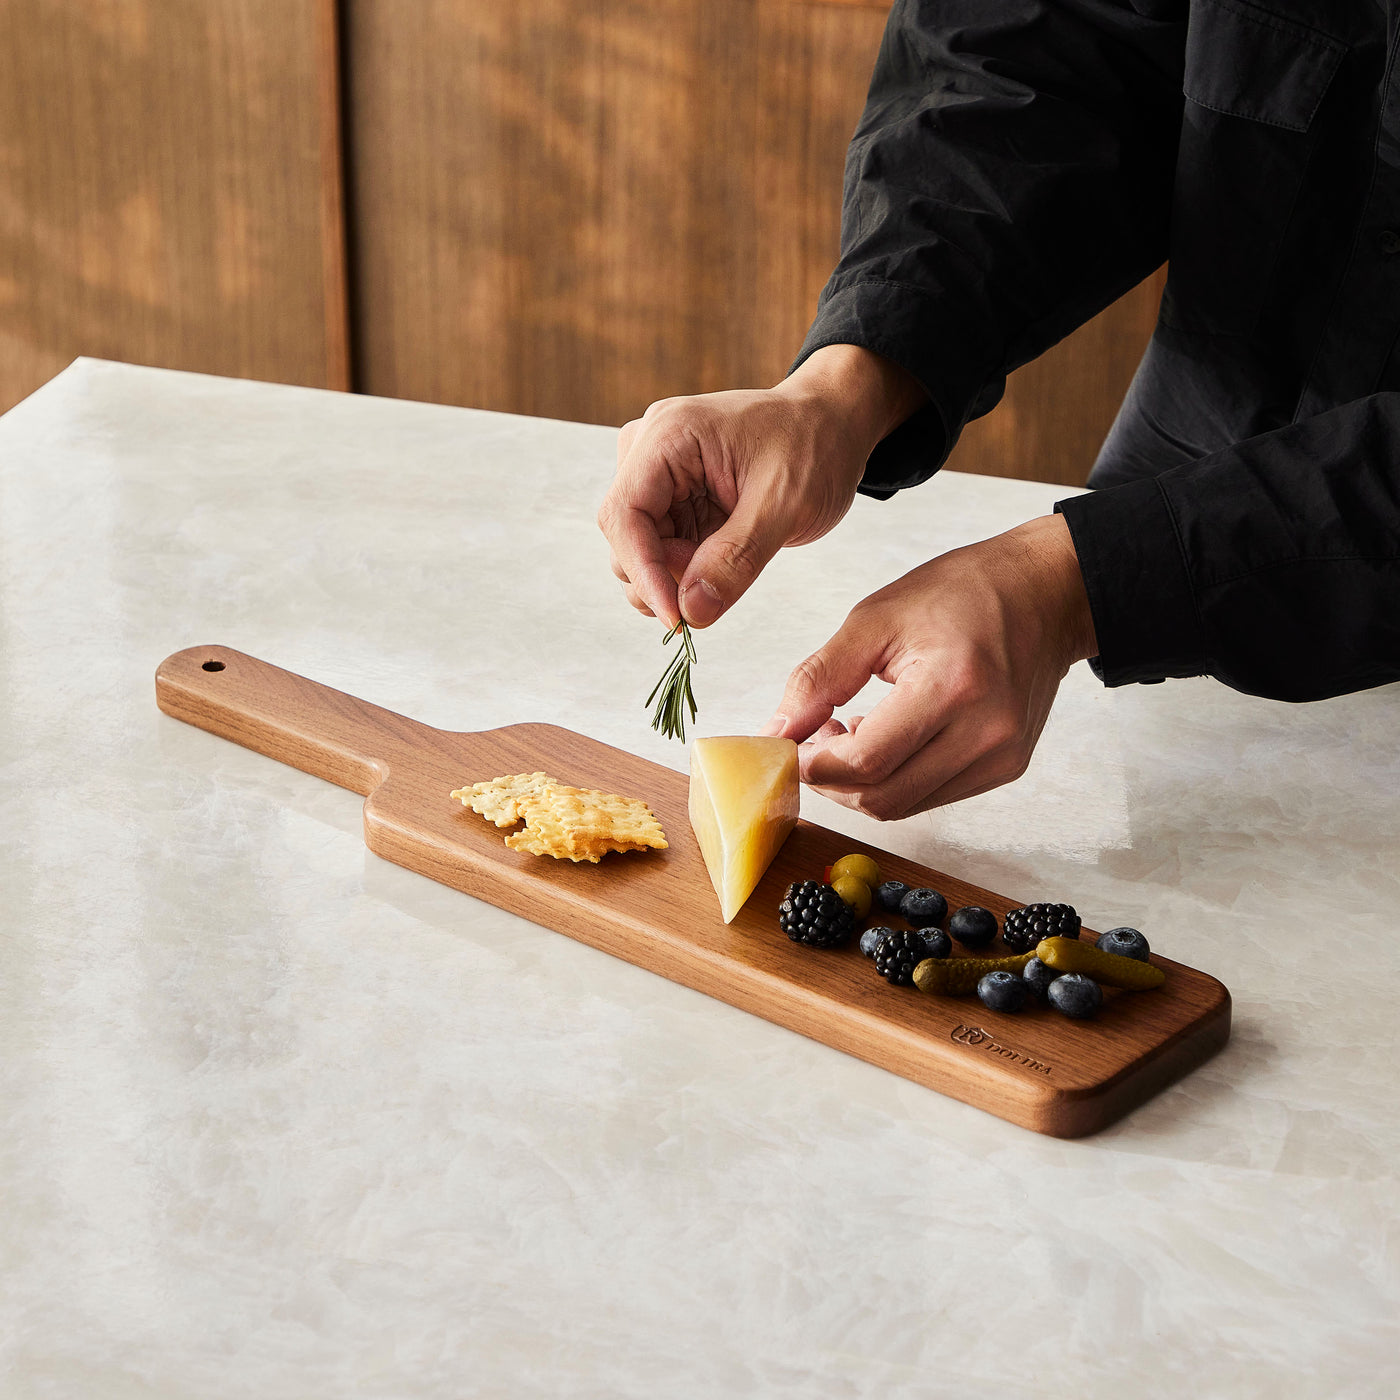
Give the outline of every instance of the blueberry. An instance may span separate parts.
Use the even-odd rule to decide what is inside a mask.
[[[1024,1004],[1027,994],[1027,984],[1022,978],[1009,971],[994,971],[982,976],[977,987],[977,994],[985,1006],[993,1010],[1005,1012],[1019,1011]]]
[[[1070,973],[1057,978],[1049,985],[1048,998],[1051,1005],[1068,1017],[1079,1019],[1091,1018],[1103,1003],[1102,991],[1098,984],[1084,974]]]
[[[898,912],[901,902],[909,887],[903,882],[895,880],[887,880],[878,886],[876,893],[877,901],[881,907],[893,912]]]
[[[880,939],[895,930],[885,926],[868,928],[861,935],[859,942],[859,947],[862,954],[868,958],[873,958]]]
[[[910,889],[900,900],[899,912],[909,923],[920,929],[934,927],[941,924],[947,913],[947,900],[940,892],[927,888]]]
[[[1109,930],[1100,936],[1097,946],[1101,951],[1146,962],[1148,960],[1149,946],[1147,939],[1138,930],[1128,927],[1120,927]]]
[[[951,935],[968,948],[980,948],[991,942],[996,936],[998,929],[997,920],[991,912],[978,906],[966,906],[955,911],[949,919],[948,930]]]
[[[921,930],[924,942],[928,949],[928,956],[932,958],[946,958],[951,954],[952,946],[949,936],[940,930],[934,929]]]
[[[1023,979],[1037,996],[1043,999],[1047,996],[1050,984],[1061,975],[1037,958],[1033,958],[1023,969]]]

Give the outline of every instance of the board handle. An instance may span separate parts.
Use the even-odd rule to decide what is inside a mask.
[[[367,797],[385,780],[393,763],[434,730],[409,719],[227,647],[212,645],[185,649],[163,660],[155,676],[157,704],[164,713]]]

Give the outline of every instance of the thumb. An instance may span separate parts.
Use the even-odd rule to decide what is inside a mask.
[[[697,546],[679,586],[679,605],[688,623],[698,627],[707,627],[739,599],[787,539],[787,523],[784,513],[758,505],[752,506],[741,500],[725,524]]]
[[[777,712],[761,732],[766,734],[781,735],[801,742],[815,733],[831,716],[835,708],[850,701],[865,685],[880,665],[884,650],[884,638],[871,632],[868,622],[854,626],[850,618],[825,645],[795,668],[789,678]]]

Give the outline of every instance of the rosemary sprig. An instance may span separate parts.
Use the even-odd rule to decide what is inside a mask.
[[[695,720],[697,712],[691,681],[691,668],[697,660],[691,632],[682,618],[663,638],[663,645],[667,645],[680,633],[680,646],[672,657],[664,673],[645,702],[647,708],[656,700],[651,726],[669,738],[685,740],[685,708],[689,709],[691,722]]]

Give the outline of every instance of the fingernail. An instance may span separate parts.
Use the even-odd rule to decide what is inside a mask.
[[[788,720],[786,716],[781,714],[776,714],[767,722],[759,732],[760,736],[772,737],[780,735],[787,726]]]
[[[707,580],[702,579],[685,586],[679,596],[679,604],[688,623],[693,626],[706,626],[716,620],[723,610],[723,603],[718,593]]]

